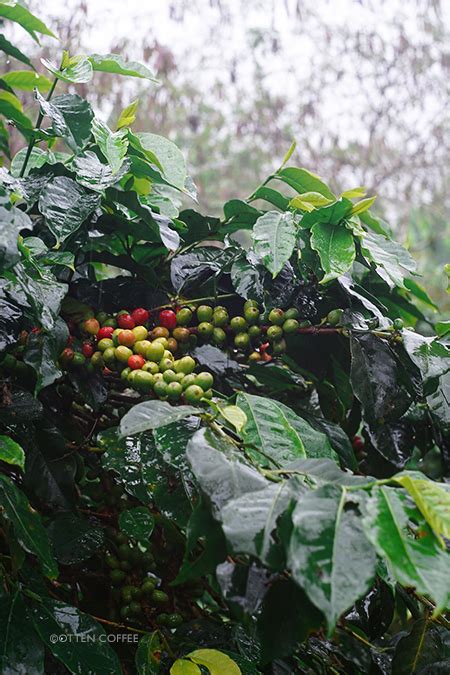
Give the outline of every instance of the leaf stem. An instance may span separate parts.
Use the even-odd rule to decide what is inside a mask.
[[[24,176],[27,165],[33,149],[35,144],[35,132],[40,129],[40,127],[44,118],[44,115],[40,109],[36,122],[34,130],[32,131],[25,158],[21,170],[20,175],[21,179]],[[47,102],[50,101],[55,89],[57,83],[59,78],[55,77],[52,84],[46,99]]]

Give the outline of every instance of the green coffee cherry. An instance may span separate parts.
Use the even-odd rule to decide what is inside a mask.
[[[237,334],[241,333],[246,331],[248,327],[248,324],[244,317],[240,316],[236,316],[231,319],[230,323],[230,327],[233,332]]]
[[[180,326],[185,326],[189,325],[192,320],[193,315],[191,310],[188,308],[183,308],[178,311],[176,315],[177,323]]]
[[[183,617],[179,614],[177,613],[173,613],[168,615],[166,620],[165,625],[170,628],[175,628],[183,623]]]
[[[283,310],[279,308],[275,308],[270,311],[268,319],[269,319],[269,322],[275,325],[281,326],[284,322],[285,318],[284,312]]]
[[[244,311],[250,308],[256,308],[259,312],[259,307],[258,303],[254,300],[249,299],[245,301],[244,306]]]
[[[267,337],[270,342],[274,342],[281,339],[283,335],[283,330],[281,326],[275,325],[271,325],[267,330]]]
[[[287,346],[286,342],[283,338],[273,343],[273,347],[272,348],[273,354],[277,356],[285,353],[287,348]]]
[[[198,335],[204,339],[208,339],[212,336],[214,329],[214,327],[212,323],[208,322],[202,322],[198,325],[197,332],[198,330]]]
[[[205,392],[213,386],[214,380],[213,375],[208,372],[201,372],[196,376],[195,380],[195,384],[201,387]]]
[[[181,396],[183,389],[182,385],[179,382],[173,381],[167,385],[167,395],[169,399],[169,400],[174,401],[178,400]]]
[[[402,330],[404,326],[404,323],[402,319],[400,318],[396,318],[393,323],[394,329],[397,330]]]
[[[283,324],[282,328],[283,328],[284,333],[289,334],[295,333],[299,327],[299,322],[295,319],[287,319]]]
[[[255,340],[260,337],[261,333],[261,329],[259,326],[255,325],[251,325],[248,329],[248,335],[250,336],[251,340]]]
[[[227,311],[223,308],[216,308],[213,313],[212,323],[216,327],[222,327],[227,324],[229,320],[229,316]]]
[[[334,326],[338,325],[342,317],[343,313],[343,309],[334,309],[329,312],[326,318],[327,323],[333,326]]]
[[[225,332],[222,328],[218,327],[215,327],[213,333],[212,339],[213,343],[219,346],[223,345],[226,341],[227,337]]]
[[[254,324],[258,323],[260,316],[260,314],[258,308],[254,307],[249,307],[245,309],[244,310],[244,317],[246,321],[250,324]]]
[[[284,316],[285,320],[292,319],[298,319],[299,317],[299,312],[296,308],[292,307],[285,311],[285,315]]]
[[[213,317],[213,309],[211,306],[205,305],[200,305],[197,309],[197,318],[199,322],[199,323],[206,322],[211,322],[211,321]]]
[[[169,601],[169,597],[164,591],[158,590],[154,590],[151,596],[152,601],[156,604],[163,605],[163,604],[167,604]]]
[[[245,332],[241,332],[236,335],[234,339],[234,344],[236,348],[241,350],[245,350],[249,347],[250,343],[250,339],[249,334]]]
[[[112,569],[110,573],[110,579],[112,584],[117,586],[118,585],[122,583],[126,576],[124,571],[120,569]]]

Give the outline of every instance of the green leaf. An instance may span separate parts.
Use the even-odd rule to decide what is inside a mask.
[[[33,91],[36,87],[41,91],[47,91],[51,86],[51,81],[46,77],[34,71],[28,70],[19,70],[17,71],[10,71],[2,75],[1,79],[13,88],[28,91]]]
[[[430,616],[426,615],[422,618],[415,620],[409,634],[399,633],[403,636],[396,644],[395,650],[392,661],[392,672],[396,675],[407,675],[423,673],[433,673],[445,675],[450,657],[450,648],[447,637],[447,629],[432,623]]]
[[[243,393],[239,393],[236,402],[239,407],[244,413],[247,421],[243,430],[244,441],[249,445],[249,454],[253,455],[252,446],[261,450],[263,456],[260,461],[268,460],[272,465],[281,466],[300,457],[306,457],[306,452],[300,431],[302,424],[309,426],[291,410],[277,401],[267,398]]]
[[[349,199],[360,198],[365,197],[365,196],[367,192],[367,188],[360,186],[362,187],[357,187],[343,192],[341,195],[342,198]]]
[[[104,529],[95,526],[91,523],[73,513],[68,512],[56,516],[47,528],[47,532],[53,548],[54,554],[59,563],[66,565],[71,565],[76,564],[88,559],[101,547],[104,542]]]
[[[88,192],[73,180],[65,176],[58,176],[48,183],[42,192],[39,201],[39,210],[45,217],[47,226],[54,235],[58,243],[62,242],[75,232],[100,204],[100,195]]]
[[[450,493],[444,486],[425,478],[421,478],[419,473],[415,474],[405,473],[395,476],[394,480],[407,490],[413,499],[416,505],[438,538],[443,538],[450,539]]]
[[[1,0],[0,5],[0,16],[17,23],[23,27],[39,45],[39,40],[36,33],[38,33],[56,38],[53,32],[49,30],[45,24],[28,10],[24,5],[14,0]]]
[[[31,613],[35,628],[44,643],[53,655],[64,664],[70,673],[121,675],[122,671],[118,658],[107,639],[107,635],[99,623],[73,606],[48,598],[43,598],[39,601],[34,603],[31,608]],[[59,638],[55,640],[53,636],[64,636],[65,639]]]
[[[17,248],[18,236],[22,229],[32,229],[32,223],[30,217],[20,209],[14,207],[6,208],[0,205],[0,264],[3,269],[8,269],[14,266],[21,256]]]
[[[124,127],[128,127],[132,125],[136,118],[136,113],[138,106],[140,100],[136,99],[130,105],[123,109],[121,113],[117,122],[117,131]]]
[[[119,516],[119,522],[120,528],[127,536],[132,538],[145,549],[148,549],[149,545],[149,540],[152,534],[155,525],[155,521],[153,516],[147,508],[143,507],[135,507],[135,508],[122,511]]]
[[[425,337],[412,331],[404,330],[402,334],[404,346],[411,360],[420,370],[423,380],[425,386],[450,370],[449,349],[435,338],[431,337]]]
[[[377,266],[376,271],[390,287],[398,286],[404,288],[404,281],[405,271],[412,272],[416,271],[416,264],[408,251],[399,244],[384,236],[375,232],[371,232],[364,235],[361,239],[361,250],[364,256],[369,262],[373,262]]]
[[[289,199],[276,190],[264,186],[260,187],[253,193],[250,201],[254,201],[260,199],[269,202],[282,211],[287,211],[289,206]]]
[[[158,630],[154,632],[143,636],[140,640],[136,651],[135,660],[138,675],[160,675],[160,664],[161,654],[165,648]]]
[[[97,143],[103,155],[107,160],[112,170],[112,173],[115,174],[119,171],[124,161],[128,147],[128,140],[125,129],[114,133],[110,130],[106,124],[95,118],[92,123],[92,132]]]
[[[6,476],[0,474],[0,503],[3,509],[2,514],[11,524],[18,542],[27,552],[37,556],[45,575],[51,579],[55,579],[58,575],[58,568],[51,551],[47,534],[42,524],[40,516],[31,506],[23,492],[17,488],[13,482]]]
[[[283,569],[284,555],[279,543],[276,533],[278,519],[287,511],[291,503],[297,502],[308,489],[297,477],[292,479],[276,482],[267,481],[267,488],[245,493],[229,501],[220,511],[219,517],[222,524],[223,531],[234,552],[258,557],[265,564],[274,569]]]
[[[375,547],[379,555],[387,559],[392,575],[399,584],[410,587],[427,596],[437,604],[436,611],[439,612],[447,606],[450,589],[450,582],[448,572],[450,561],[449,555],[440,548],[439,541],[425,523],[420,521],[420,514],[409,506],[405,495],[397,489],[383,486],[373,488],[372,493],[367,502],[366,514],[363,520],[366,534]],[[421,531],[417,537],[410,533],[411,516],[421,524]]]
[[[423,287],[419,284],[412,278],[406,278],[404,281],[404,285],[409,292],[416,298],[434,311],[438,311],[438,307],[430,297]]]
[[[124,437],[165,426],[177,421],[181,420],[191,415],[198,415],[202,413],[201,409],[185,405],[173,406],[167,402],[159,400],[152,400],[135,405],[125,414],[120,423],[120,436]]]
[[[317,192],[329,199],[336,200],[335,196],[321,178],[308,170],[295,167],[288,167],[282,169],[275,174],[274,178],[282,181],[286,183],[296,190],[299,194],[307,192]]]
[[[293,252],[296,239],[296,227],[292,213],[288,212],[284,213],[280,213],[275,211],[270,211],[258,218],[253,228],[253,245],[255,252],[261,259],[266,268],[272,273],[272,277],[275,278],[289,259]]]
[[[191,661],[184,659],[177,659],[172,666],[170,670],[170,675],[201,675],[201,671],[199,667]]]
[[[21,104],[15,95],[7,91],[0,91],[0,114],[6,118],[18,123],[18,125],[23,127],[28,130],[32,129],[33,125],[32,120],[23,113]]]
[[[77,95],[69,94],[65,94],[55,97],[49,103],[36,91],[36,98],[40,104],[41,112],[51,119],[54,132],[63,139],[74,153],[85,146],[89,139],[91,134],[91,124],[93,117],[93,113],[91,107],[87,101]]]
[[[60,69],[45,58],[41,58],[41,63],[56,77],[64,82],[77,84],[86,83],[92,79],[93,73],[93,69],[90,60],[84,56],[80,55],[78,56],[69,57],[66,61],[63,68]]]
[[[26,675],[44,675],[44,649],[35,632],[27,611],[22,595],[18,590],[10,595],[2,595],[0,606],[0,624],[3,628],[0,632],[0,672],[5,675],[21,674]]]
[[[107,470],[115,473],[126,491],[140,501],[147,502],[148,498],[147,489],[142,476],[142,464],[145,458],[149,453],[154,452],[154,440],[149,434],[120,439],[118,436],[116,427],[100,433],[98,442],[104,451],[101,456],[102,466]]]
[[[171,141],[161,136],[150,133],[140,133],[134,134],[128,130],[128,136],[131,144],[143,153],[150,162],[155,165],[167,182],[179,189],[184,191],[187,178],[187,172],[185,159],[182,153],[176,145]]]
[[[4,35],[0,33],[0,50],[25,64],[33,68],[33,66],[29,58],[14,45],[6,39]]]
[[[198,649],[188,654],[187,657],[197,664],[206,667],[209,671],[211,675],[242,675],[240,669],[234,661],[227,655],[217,650],[209,649]]]
[[[71,165],[76,175],[77,182],[86,187],[96,192],[101,192],[117,183],[128,170],[130,164],[128,160],[125,160],[118,171],[114,174],[110,165],[102,163],[94,152],[86,151],[83,156],[75,157]]]
[[[298,209],[310,212],[314,211],[318,207],[326,206],[332,203],[332,200],[325,197],[317,192],[306,192],[294,198],[289,202],[289,206]]]
[[[25,458],[25,454],[21,446],[8,436],[0,435],[0,460],[9,464],[18,466],[24,471]]]
[[[284,167],[291,157],[295,150],[297,144],[295,140],[293,140],[288,150],[285,155],[281,164],[279,168],[279,171]]]
[[[341,224],[316,223],[311,230],[311,248],[319,253],[322,268],[325,274],[319,283],[324,284],[346,273],[353,263],[356,254],[354,240],[351,231]]]
[[[447,335],[450,331],[450,320],[446,320],[442,321],[438,321],[435,325],[435,328],[436,332],[439,337],[443,337]]]
[[[220,408],[220,412],[223,417],[235,428],[238,433],[241,433],[247,422],[247,417],[245,413],[239,406],[235,405],[228,405]]]
[[[375,201],[377,197],[373,196],[374,197],[367,198],[360,201],[353,205],[351,212],[352,215],[357,215],[363,213],[368,210],[369,210]]]
[[[30,155],[24,175],[25,178],[33,168],[39,168],[47,163],[51,163],[52,157],[50,151],[45,151],[38,147],[34,147]],[[17,152],[12,161],[10,168],[12,176],[19,177],[21,173],[25,157],[27,153],[27,148],[23,148]]]
[[[151,70],[146,66],[137,62],[127,62],[118,54],[111,53],[103,55],[97,54],[92,54],[87,57],[90,61],[94,71],[104,72],[145,79],[158,83],[158,81]]]
[[[364,533],[362,521],[356,507],[347,497],[345,488],[329,484],[301,497],[292,514],[293,529],[289,546],[288,563],[294,578],[304,590],[310,599],[324,614],[327,620],[329,637],[333,633],[336,623],[343,612],[368,590],[374,578],[376,558],[372,547]]]

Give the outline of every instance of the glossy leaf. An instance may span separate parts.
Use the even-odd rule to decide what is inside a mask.
[[[292,254],[295,246],[296,228],[293,216],[290,212],[282,213],[271,211],[258,218],[253,228],[253,246],[256,254],[262,261],[265,266],[271,273],[273,278],[277,276]]]
[[[111,168],[113,174],[116,174],[122,166],[128,149],[128,141],[125,130],[121,130],[116,132],[112,132],[107,125],[102,122],[96,117],[92,123],[92,133],[103,155],[107,160]]]
[[[8,436],[0,435],[0,461],[13,465],[19,466],[23,471],[25,462],[25,454],[21,446]]]
[[[38,18],[34,15],[22,4],[14,0],[3,0],[0,4],[0,16],[17,23],[25,29],[38,44],[39,40],[36,33],[56,38],[53,32]]]
[[[187,657],[195,663],[205,667],[208,669],[211,675],[242,675],[240,668],[237,665],[229,656],[217,650],[209,649],[198,649],[188,654]]]
[[[167,402],[158,400],[153,400],[137,404],[125,414],[120,423],[120,431],[121,437],[124,437],[165,426],[185,418],[192,415],[197,415],[201,413],[200,409],[187,405],[173,406]]]
[[[55,97],[49,102],[44,99],[36,91],[36,97],[40,105],[42,113],[51,119],[54,132],[64,140],[72,151],[76,152],[85,146],[91,135],[91,124],[93,117],[93,113],[89,103],[77,95],[69,94],[65,94]]]
[[[142,475],[142,464],[146,455],[153,451],[154,445],[153,438],[145,434],[133,437],[119,438],[116,427],[101,433],[98,443],[104,450],[101,457],[102,465],[106,470],[114,472],[127,492],[144,503],[148,502],[148,493]]]
[[[159,675],[160,671],[160,664],[161,654],[163,650],[163,643],[160,635],[158,631],[152,632],[154,633],[144,635],[140,640],[135,655],[135,661],[138,675]]]
[[[80,84],[89,82],[92,78],[93,73],[93,69],[89,59],[83,56],[76,56],[72,57],[68,57],[62,69],[57,67],[45,58],[41,58],[41,62],[54,76],[63,81],[69,83]]]
[[[10,71],[2,75],[2,80],[14,89],[18,89],[27,91],[31,91],[36,87],[41,91],[47,91],[51,86],[51,81],[46,77],[31,70],[20,70],[18,71]]]
[[[0,671],[5,674],[44,675],[44,649],[36,634],[30,619],[21,593],[17,590],[10,595],[2,596],[0,606],[0,625],[2,629],[0,633]]]
[[[351,231],[341,224],[316,223],[311,230],[311,248],[319,253],[322,268],[325,274],[319,283],[324,284],[346,273],[353,263],[356,254],[354,241]]]
[[[408,354],[413,363],[419,368],[425,386],[437,378],[450,370],[450,351],[444,344],[431,337],[426,337],[411,331],[406,330],[402,332],[403,343]]]
[[[407,531],[412,513],[404,495],[396,489],[382,486],[374,489],[367,503],[367,511],[363,521],[367,537],[371,540],[378,553],[387,560],[392,574],[396,581],[405,586],[415,588],[418,592],[430,597],[436,604],[438,612],[447,606],[450,589],[448,572],[449,564],[449,555],[440,548],[438,540],[423,520],[420,527],[421,531],[417,537]]]
[[[51,551],[47,534],[42,524],[40,516],[31,506],[23,492],[17,488],[13,482],[7,476],[0,474],[0,501],[3,511],[3,515],[11,524],[19,544],[28,552],[37,556],[45,575],[52,579],[56,578],[58,574],[58,568]]]
[[[129,537],[133,539],[145,549],[147,549],[149,545],[149,540],[152,534],[155,524],[154,518],[150,511],[144,507],[136,507],[132,509],[125,510],[120,513],[119,520],[120,529]]]
[[[421,477],[421,473],[413,474],[408,472],[395,477],[395,481],[407,490],[425,519],[438,537],[450,539],[450,492],[442,485]]]
[[[62,176],[53,179],[44,189],[39,200],[39,209],[46,219],[47,225],[56,238],[58,243],[62,242],[75,232],[100,204],[100,195],[87,191],[70,178]]]
[[[147,159],[159,170],[164,178],[172,185],[181,190],[184,190],[187,177],[186,163],[183,154],[173,142],[161,136],[149,133],[140,133],[134,134],[129,132],[130,143],[144,154]]]
[[[64,664],[71,673],[104,673],[110,675],[121,675],[122,671],[117,655],[108,642],[106,634],[101,625],[89,616],[74,607],[50,598],[42,598],[31,606],[31,613],[35,628],[44,643],[54,656]],[[53,636],[65,636],[66,640],[59,638],[55,640]]]
[[[54,554],[59,563],[66,565],[76,564],[88,559],[101,547],[104,542],[104,530],[73,513],[68,512],[56,516],[51,522],[47,529],[47,532],[53,548]]]
[[[377,266],[377,273],[392,287],[397,286],[404,287],[403,280],[406,272],[414,272],[416,268],[416,264],[407,250],[397,243],[388,238],[374,232],[369,232],[361,239],[361,249],[363,254],[369,262],[374,262]]]
[[[87,57],[91,63],[94,71],[97,71],[145,79],[155,82],[158,82],[153,73],[147,66],[137,62],[127,62],[118,54],[92,54]]]
[[[321,178],[308,170],[294,167],[288,167],[280,170],[274,177],[288,184],[300,194],[307,192],[317,192],[329,199],[334,200],[335,196]]]
[[[292,514],[293,529],[289,546],[288,561],[294,578],[304,590],[310,599],[326,616],[328,627],[328,635],[332,634],[337,621],[342,613],[352,605],[370,586],[375,574],[375,554],[371,545],[365,535],[357,508],[347,497],[345,489],[336,485],[328,484],[303,496],[299,501]]]
[[[68,332],[66,324],[60,318],[54,323],[54,315],[52,311],[53,307],[47,307],[48,317],[45,312],[42,315],[42,321],[47,324],[51,332],[34,333],[30,335],[27,344],[27,348],[24,357],[24,361],[33,368],[37,375],[35,390],[36,394],[42,390],[63,375],[58,362],[58,357],[65,345],[68,337]]]
[[[122,110],[122,111],[117,122],[117,131],[124,127],[128,127],[132,125],[136,118],[136,113],[139,102],[137,98],[136,100]]]
[[[3,34],[0,34],[0,50],[6,54],[31,67],[33,66],[29,58],[13,44],[7,40]]]
[[[177,659],[172,666],[170,670],[170,675],[201,675],[201,671],[199,667],[194,663],[185,659]]]
[[[358,215],[370,209],[376,199],[376,195],[362,200],[354,204],[351,212],[353,216],[354,215]]]
[[[124,161],[117,172],[113,173],[111,166],[108,164],[103,164],[98,158],[96,154],[90,151],[86,151],[85,155],[74,158],[72,165],[78,183],[96,192],[101,192],[118,182],[127,171],[129,167],[129,162]]]

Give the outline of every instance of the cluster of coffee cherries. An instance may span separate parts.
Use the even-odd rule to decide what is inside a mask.
[[[125,534],[112,528],[109,534],[108,548],[104,557],[105,564],[109,569],[109,577],[112,588],[112,595],[118,616],[123,621],[145,625],[154,620],[158,625],[174,628],[180,625],[183,621],[183,616],[178,612],[170,612],[171,598],[161,587],[163,581],[156,575],[157,567],[153,553],[149,550],[144,552],[138,546],[133,544]]]
[[[182,400],[193,405],[212,397],[213,376],[208,372],[194,372],[198,367],[197,361],[186,353],[192,346],[191,334],[188,329],[179,324],[179,317],[183,322],[183,309],[177,314],[172,310],[161,310],[158,315],[158,325],[150,328],[150,313],[145,308],[139,308],[130,313],[123,310],[112,316],[102,312],[81,322],[77,331],[81,338],[81,350],[77,351],[71,346],[64,349],[60,356],[60,364],[68,369],[86,365],[89,370],[100,371],[104,374],[117,373],[126,385],[144,395],[153,395],[160,399],[175,402]]]

